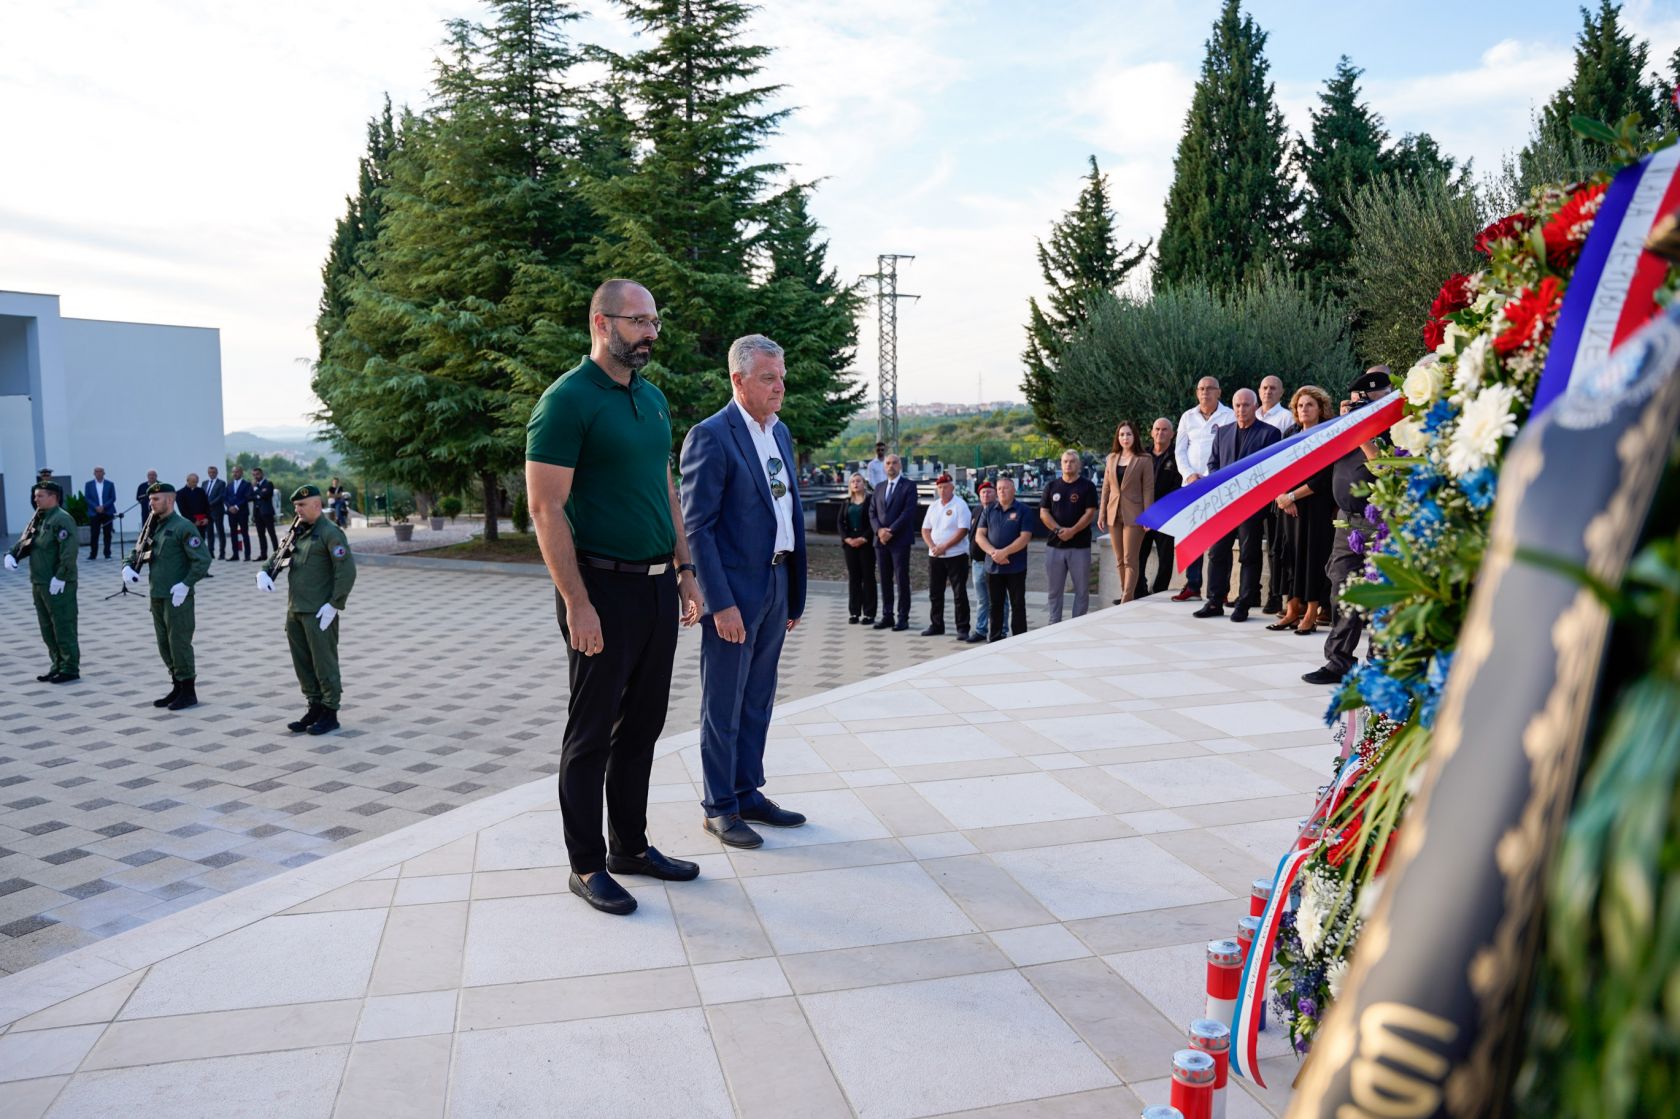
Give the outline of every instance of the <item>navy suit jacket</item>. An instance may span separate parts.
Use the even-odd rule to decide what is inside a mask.
[[[84,485],[84,495],[90,515],[96,514],[99,506],[110,506],[110,515],[115,515],[115,490],[114,485],[108,477],[102,482],[91,479]]]
[[[682,516],[689,549],[708,614],[736,605],[749,626],[761,610],[769,590],[776,535],[776,516],[768,479],[742,415],[732,402],[690,430],[680,456]],[[793,467],[796,462],[786,426],[778,422],[773,433],[785,464],[783,475],[793,502],[793,555],[788,561],[788,618],[802,617],[806,595],[806,545],[803,518]]]
[[[228,480],[225,498],[226,509],[230,512],[235,512],[249,503],[254,492],[249,482],[244,479]]]
[[[914,482],[900,474],[890,504],[887,497],[890,482],[884,482],[875,489],[870,502],[870,520],[872,529],[877,531],[885,526],[893,532],[893,541],[885,547],[896,549],[908,548],[917,538],[915,522],[918,504],[917,488]]]
[[[226,481],[219,477],[207,481],[203,487],[209,508],[213,512],[219,511],[224,507],[226,487]]]

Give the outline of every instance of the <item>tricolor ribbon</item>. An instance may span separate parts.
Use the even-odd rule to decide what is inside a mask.
[[[1298,836],[1294,848],[1281,859],[1274,877],[1272,892],[1260,919],[1260,925],[1244,966],[1233,1015],[1230,1068],[1262,1087],[1267,1087],[1259,1071],[1258,1037],[1265,998],[1264,984],[1280,924],[1294,882],[1302,867],[1314,855],[1322,827],[1364,768],[1362,757],[1356,751],[1345,760],[1333,783],[1320,798]]]
[[[1404,399],[1397,392],[1379,402],[1306,429],[1172,493],[1151,505],[1139,518],[1139,524],[1175,538],[1176,565],[1181,572],[1221,538],[1230,533],[1285,490],[1334,463],[1346,453],[1390,428],[1403,415]]]
[[[1667,271],[1667,262],[1643,248],[1656,220],[1680,207],[1680,146],[1670,145],[1619,171],[1605,192],[1565,294],[1531,412],[1535,416],[1567,389],[1576,370],[1588,370],[1606,361],[1612,351],[1658,312],[1653,298]]]

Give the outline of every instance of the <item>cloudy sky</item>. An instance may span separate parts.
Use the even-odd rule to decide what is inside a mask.
[[[0,288],[61,294],[66,315],[220,327],[227,429],[298,425],[316,405],[307,385],[321,260],[364,143],[364,124],[384,96],[422,107],[443,20],[480,14],[473,4],[448,0],[295,0],[285,6],[182,0],[69,0],[0,6],[0,36],[15,46],[0,77],[7,152],[0,162]],[[814,206],[843,275],[872,272],[877,252],[913,253],[900,287],[923,298],[900,313],[900,399],[907,402],[1017,398],[1024,302],[1039,289],[1033,242],[1074,199],[1088,153],[1109,173],[1124,236],[1142,240],[1158,233],[1177,139],[1218,0],[1068,0],[1049,8],[999,0],[769,0],[753,21],[756,40],[776,48],[769,74],[797,109],[771,153],[822,184]],[[1303,129],[1317,90],[1344,52],[1365,69],[1365,92],[1393,133],[1428,131],[1451,153],[1489,171],[1526,136],[1530,114],[1569,74],[1579,17],[1574,0],[1413,0],[1367,4],[1248,0],[1263,29],[1280,99],[1292,128]],[[1630,0],[1624,13],[1664,60],[1680,43],[1680,0]],[[624,49],[634,45],[608,0],[585,0],[578,36]],[[875,322],[868,320],[858,369],[873,378]]]

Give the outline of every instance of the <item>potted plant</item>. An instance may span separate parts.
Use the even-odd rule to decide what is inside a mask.
[[[405,502],[393,502],[391,508],[391,517],[393,530],[396,538],[399,542],[409,542],[412,538],[414,525],[408,520],[413,508]]]
[[[436,512],[442,517],[447,517],[452,525],[455,520],[464,510],[464,504],[461,498],[455,495],[447,495],[438,502]],[[442,527],[438,523],[433,527]]]

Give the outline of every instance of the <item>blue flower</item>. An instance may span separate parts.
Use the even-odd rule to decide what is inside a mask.
[[[1397,721],[1403,721],[1409,713],[1413,700],[1412,692],[1405,684],[1387,674],[1385,662],[1373,661],[1359,667],[1356,671],[1355,682],[1361,697],[1372,709]]]
[[[1417,544],[1424,544],[1436,537],[1444,522],[1444,514],[1439,504],[1432,498],[1426,498],[1419,502],[1410,521],[1401,527],[1401,531],[1408,539]]]
[[[1324,716],[1324,724],[1329,727],[1334,727],[1340,719],[1341,713],[1341,704],[1343,689],[1339,687],[1331,696],[1329,705]]]
[[[1425,434],[1433,434],[1456,416],[1458,410],[1448,399],[1443,399],[1436,402],[1425,415],[1422,425],[1422,429]]]
[[[1420,709],[1420,722],[1426,728],[1432,728],[1450,670],[1453,657],[1452,652],[1438,652],[1431,660],[1427,671]]]
[[[1472,509],[1479,512],[1487,510],[1493,504],[1497,489],[1497,476],[1491,467],[1484,467],[1461,479],[1459,485]]]
[[[1438,488],[1444,480],[1440,474],[1426,465],[1424,465],[1412,471],[1407,483],[1406,490],[1408,498],[1414,501],[1420,501],[1426,498]]]

